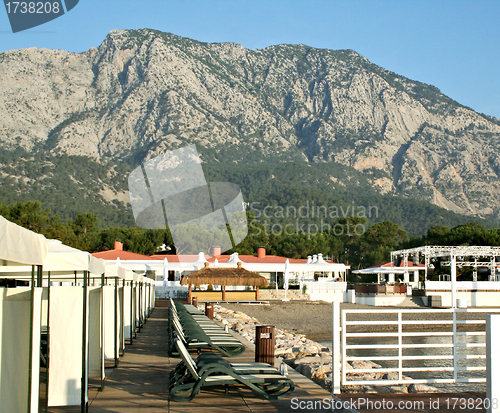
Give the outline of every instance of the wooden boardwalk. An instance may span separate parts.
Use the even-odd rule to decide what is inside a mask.
[[[271,401],[260,398],[247,389],[230,387],[227,395],[221,390],[203,391],[190,402],[178,402],[170,401],[168,395],[168,384],[169,373],[181,360],[167,356],[167,308],[157,306],[137,337],[127,349],[120,363],[107,380],[105,389],[101,392],[93,392],[89,405],[89,413],[173,412],[178,413],[260,412],[289,412],[298,410],[292,408],[292,399],[316,401],[331,397],[330,393],[290,368],[290,376],[296,385],[296,390],[283,400]],[[241,356],[234,358],[235,361],[254,361],[254,350],[250,348]],[[316,412],[325,412],[330,410],[320,408],[307,411]]]
[[[203,391],[190,402],[176,402],[168,400],[169,373],[180,360],[168,356],[167,341],[167,307],[157,306],[151,316],[138,334],[132,345],[128,345],[125,354],[121,359],[118,368],[112,370],[110,375],[107,379],[104,391],[91,390],[89,394],[89,413],[138,413],[170,412],[181,413],[238,413],[249,412],[253,413],[268,412],[284,413],[305,411],[310,412],[341,412],[341,409],[329,409],[332,405],[331,394],[305,377],[289,368],[289,376],[296,384],[296,390],[281,401],[269,401],[255,396],[252,392],[242,387],[230,387],[227,394],[221,389]],[[354,411],[364,412],[418,413],[433,412],[486,412],[477,400],[485,398],[485,393],[465,393],[458,394],[344,394],[339,396],[346,406],[355,401]],[[244,355],[234,358],[234,361],[253,361],[254,357],[253,345],[249,345]],[[80,405],[71,407],[49,408],[50,413],[69,412],[80,412]],[[464,407],[460,400],[456,403],[454,398],[476,401],[473,408]]]

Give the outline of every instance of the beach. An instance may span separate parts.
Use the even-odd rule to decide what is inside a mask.
[[[280,329],[296,334],[304,334],[308,338],[315,341],[331,340],[332,336],[332,304],[320,301],[295,301],[281,302],[272,302],[268,305],[242,304],[236,304],[224,303],[223,306],[234,311],[239,311],[257,319],[261,323],[267,325],[272,325]],[[369,306],[353,305],[345,306],[342,303],[342,308],[374,308]]]
[[[223,303],[224,308],[239,311],[257,319],[261,324],[271,325],[294,334],[304,334],[308,339],[316,341],[332,340],[332,304],[320,301],[303,301],[270,301],[269,305]],[[351,316],[350,319],[357,319],[372,320],[377,331],[392,330],[396,328],[395,326],[380,326],[377,321],[395,320],[394,316],[386,314],[376,314],[375,309],[395,309],[404,307],[375,307],[366,305],[346,303],[341,303],[341,309],[368,309],[367,313]],[[424,316],[426,320],[451,318],[451,314],[444,315],[431,311]],[[427,326],[416,323],[412,325],[407,325],[404,331],[415,331],[428,328]],[[458,326],[459,331],[466,328],[470,330],[484,330],[484,326],[469,326]],[[422,312],[410,315],[406,315],[406,319],[418,320],[423,317]],[[487,310],[479,312],[470,317],[484,320]],[[444,331],[451,327],[434,325],[433,331]],[[364,330],[368,327],[350,326],[348,331]],[[463,318],[465,315],[458,314],[457,319]]]

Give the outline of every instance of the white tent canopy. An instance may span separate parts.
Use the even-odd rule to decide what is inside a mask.
[[[48,253],[43,264],[44,271],[63,272],[67,271],[84,270],[89,271],[94,274],[99,275],[104,274],[106,265],[105,261],[94,257],[87,252],[76,249],[63,244],[58,240],[49,239],[48,242]]]
[[[63,244],[60,240],[46,239],[43,237],[47,249],[42,263],[44,272],[51,272],[51,279],[60,278],[68,278],[73,271],[89,271],[95,275],[102,275],[106,270],[106,261],[93,257],[90,253],[73,248]],[[30,279],[31,268],[27,266],[17,266],[9,265],[0,267],[0,277],[20,279]]]
[[[116,264],[113,264],[109,265],[109,263],[106,267],[105,272],[105,276],[108,277],[118,278],[124,280],[128,281],[132,281],[134,279],[134,275],[133,272],[126,269],[121,266]]]
[[[94,257],[87,252],[70,247],[57,240],[50,240],[12,223],[0,216],[0,277],[5,278],[32,280],[29,288],[0,288],[0,348],[2,355],[0,374],[1,411],[38,412],[40,343],[42,327],[47,326],[48,349],[54,357],[48,358],[46,397],[48,406],[84,405],[88,400],[88,376],[104,378],[105,357],[117,360],[120,352],[125,348],[125,327],[131,344],[135,333],[145,320],[154,306],[153,280],[116,265],[106,265],[105,261]],[[103,275],[131,281],[130,285],[91,286],[87,272],[94,274],[90,278]],[[47,288],[40,288],[45,281],[69,279],[73,283],[74,275],[74,286],[47,283]],[[77,271],[83,277],[77,286]],[[35,265],[39,266],[35,277]]]
[[[48,247],[46,238],[42,235],[33,232],[20,226],[15,224],[0,216],[0,259],[11,261],[22,264],[33,265],[42,265],[48,252]]]

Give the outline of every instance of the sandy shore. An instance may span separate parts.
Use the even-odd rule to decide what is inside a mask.
[[[305,334],[308,339],[315,340],[327,340],[332,338],[332,305],[329,303],[321,302],[289,301],[291,302],[271,302],[270,305],[260,305],[232,304],[224,303],[223,307],[236,311],[239,311],[257,319],[260,323],[274,326],[292,333]]]
[[[241,304],[234,304],[224,303],[223,307],[236,311],[239,311],[257,319],[260,323],[274,326],[292,333],[303,334],[308,338],[315,341],[322,340],[331,340],[332,334],[332,304],[323,302],[299,301],[291,301],[287,302],[271,301],[269,305]],[[375,326],[379,320],[394,320],[389,314],[379,315],[367,313],[362,316],[364,320],[373,320]],[[376,307],[356,304],[341,303],[341,308],[354,309],[364,308],[373,310]],[[451,318],[451,314],[444,315],[430,312],[429,314],[425,315],[426,319],[447,319]],[[424,325],[420,325],[417,323],[413,326],[407,326],[407,331],[415,330],[421,328],[429,328]],[[486,312],[474,313],[474,318],[484,320]],[[418,313],[405,318],[418,320],[419,318],[423,317],[422,313]],[[446,326],[434,326],[433,330],[451,328]],[[376,330],[384,329],[379,324]],[[377,307],[380,308],[397,308],[395,307]],[[477,327],[484,331],[484,326]],[[467,317],[472,318],[471,313]],[[471,330],[470,324],[468,329]],[[460,318],[461,314],[457,316]],[[388,326],[387,329],[392,328]]]

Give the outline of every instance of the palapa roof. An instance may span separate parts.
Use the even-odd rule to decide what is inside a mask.
[[[242,268],[241,263],[238,263],[238,268],[211,268],[207,266],[182,278],[181,285],[198,285],[207,284],[227,286],[252,286],[263,287],[268,286],[268,282],[266,278],[254,272]]]

